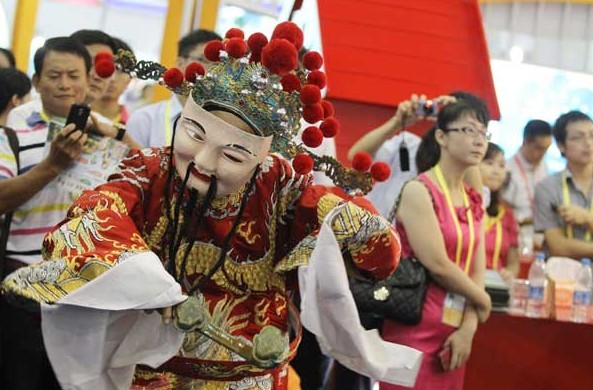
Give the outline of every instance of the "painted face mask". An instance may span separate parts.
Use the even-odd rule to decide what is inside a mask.
[[[225,111],[212,109],[208,111],[199,106],[190,98],[187,102],[177,125],[174,147],[176,170],[181,177],[185,176],[189,166],[191,170],[187,186],[195,189],[202,194],[206,194],[214,175],[217,181],[217,190],[216,197],[221,197],[236,191],[248,182],[257,166],[261,163],[269,151],[273,136],[263,137],[250,133],[249,125],[237,116]],[[190,162],[195,163],[191,168]]]

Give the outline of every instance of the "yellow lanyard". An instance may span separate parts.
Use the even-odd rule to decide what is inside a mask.
[[[41,119],[47,124],[49,123],[51,118],[42,110],[40,112]]]
[[[570,206],[570,198],[569,191],[567,183],[566,170],[562,174],[563,198],[563,204],[566,206]],[[574,235],[572,225],[567,225],[565,229],[566,229],[566,237],[572,239]],[[587,231],[584,238],[585,241],[590,241],[591,235],[589,231]],[[590,212],[593,213],[593,199],[590,204]]]
[[[458,266],[460,266],[461,257],[463,242],[463,234],[450,194],[448,187],[446,183],[439,164],[437,164],[434,169],[435,175],[445,197],[457,234],[457,239],[456,256],[455,261]],[[464,186],[461,187],[463,198],[463,203],[466,208],[466,214],[468,222],[469,232],[469,244],[465,266],[465,273],[468,274],[469,272],[474,246],[475,236],[473,218],[468,198]]]
[[[495,244],[492,261],[494,271],[497,270],[499,261],[501,248],[502,244],[502,219],[506,211],[506,210],[499,205],[498,209],[498,213],[496,217],[492,217],[488,216],[486,231],[489,232],[493,225],[496,227]]]
[[[166,147],[171,145],[172,135],[171,112],[171,109],[172,103],[170,98],[166,103],[165,108],[164,114],[165,130],[165,143]]]
[[[112,123],[116,124],[119,123],[120,123],[121,119],[121,113],[118,114],[113,118]]]

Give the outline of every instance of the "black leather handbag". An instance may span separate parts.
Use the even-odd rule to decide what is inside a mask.
[[[379,281],[373,281],[351,277],[349,281],[351,291],[358,309],[362,325],[367,329],[380,328],[385,318],[409,325],[415,325],[420,322],[428,284],[429,275],[425,267],[418,261],[412,258],[402,258],[393,274],[385,280]]]

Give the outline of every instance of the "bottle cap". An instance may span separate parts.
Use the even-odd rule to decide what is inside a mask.
[[[587,258],[583,258],[582,260],[581,258],[581,264],[585,266],[590,266],[591,264],[591,259]]]
[[[536,260],[546,261],[545,260],[545,254],[542,252],[536,252],[535,259]]]

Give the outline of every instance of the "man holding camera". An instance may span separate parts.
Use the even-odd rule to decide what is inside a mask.
[[[86,48],[77,40],[64,36],[47,40],[34,56],[35,73],[32,80],[41,99],[21,106],[18,113],[8,115],[8,126],[15,130],[19,143],[19,156],[14,156],[5,132],[0,135],[0,172],[0,195],[3,199],[2,212],[13,212],[13,217],[9,232],[4,259],[0,259],[3,276],[25,265],[41,261],[41,247],[44,234],[64,218],[71,201],[94,182],[85,187],[86,181],[81,180],[74,186],[64,178],[63,172],[70,169],[83,152],[85,143],[89,136],[84,129],[76,129],[74,125],[63,126],[72,106],[85,100],[92,61]],[[2,359],[0,388],[13,389],[46,389],[59,388],[44,351],[38,318],[30,313],[9,306],[1,301]],[[116,137],[119,131],[111,125],[94,124],[92,131],[108,137]]]

